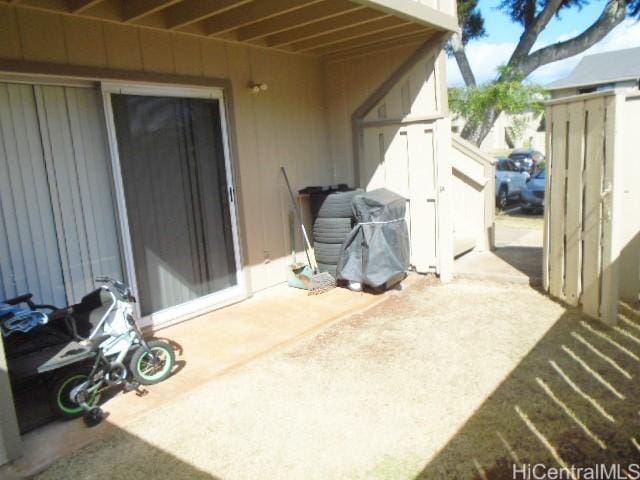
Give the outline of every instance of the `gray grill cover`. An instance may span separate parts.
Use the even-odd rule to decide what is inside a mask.
[[[405,219],[406,199],[386,189],[379,189],[357,195],[353,198],[352,205],[354,216],[358,222],[352,230],[343,245],[337,267],[337,275],[339,279],[357,282],[376,288],[390,285],[404,278],[409,267],[409,239],[407,225]]]

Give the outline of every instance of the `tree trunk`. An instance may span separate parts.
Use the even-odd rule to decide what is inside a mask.
[[[584,51],[592,46],[603,38],[626,18],[627,4],[625,0],[607,0],[600,17],[582,33],[568,40],[544,47],[529,53],[540,33],[560,7],[562,0],[550,0],[540,14],[529,23],[507,65],[511,73],[526,77],[541,66],[573,56]],[[461,136],[479,147],[502,111],[492,108],[485,113],[482,123],[473,125],[468,124],[462,129]],[[456,46],[454,34],[451,44],[456,61],[461,71],[467,87],[475,87],[476,83],[460,38]],[[501,76],[498,81],[507,80]],[[468,78],[474,83],[469,85]]]
[[[477,124],[466,123],[461,133],[461,137],[479,147],[482,143],[490,131],[499,115],[503,112],[495,107],[487,110],[481,123]]]
[[[451,49],[455,58],[466,86],[469,87],[476,87],[476,80],[467,57],[464,46],[462,41],[461,34],[456,33],[452,35],[450,42]]]

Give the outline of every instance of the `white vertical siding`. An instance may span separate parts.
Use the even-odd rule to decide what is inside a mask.
[[[31,291],[37,301],[59,305],[78,301],[93,285],[94,277],[100,275],[122,276],[119,245],[112,196],[108,154],[98,92],[89,88],[0,84],[0,221],[0,299]]]
[[[111,187],[111,181],[106,136],[98,93],[96,89],[52,86],[36,86],[35,90],[43,142],[44,157],[48,175],[57,234],[58,246],[61,257],[67,298],[75,302],[93,287],[93,279],[99,275],[110,275],[121,279],[120,257]]]
[[[50,200],[41,139],[38,123],[33,88],[27,85],[0,84],[0,300],[30,291],[41,301],[62,305],[66,299],[62,277],[62,271],[58,254],[52,207]]]

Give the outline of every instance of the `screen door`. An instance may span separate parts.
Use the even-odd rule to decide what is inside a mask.
[[[224,145],[220,100],[213,98],[182,98],[162,96],[111,94],[111,101],[133,261],[141,314],[145,316],[236,286],[238,280],[230,185]]]

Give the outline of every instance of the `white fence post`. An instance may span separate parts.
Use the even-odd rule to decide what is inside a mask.
[[[611,326],[617,322],[619,295],[619,261],[621,250],[621,225],[622,179],[620,178],[623,173],[620,167],[620,161],[623,123],[622,119],[625,97],[620,94],[607,98],[607,110],[604,173],[604,179],[602,195],[603,206],[602,285],[602,292],[600,310],[600,319]]]

